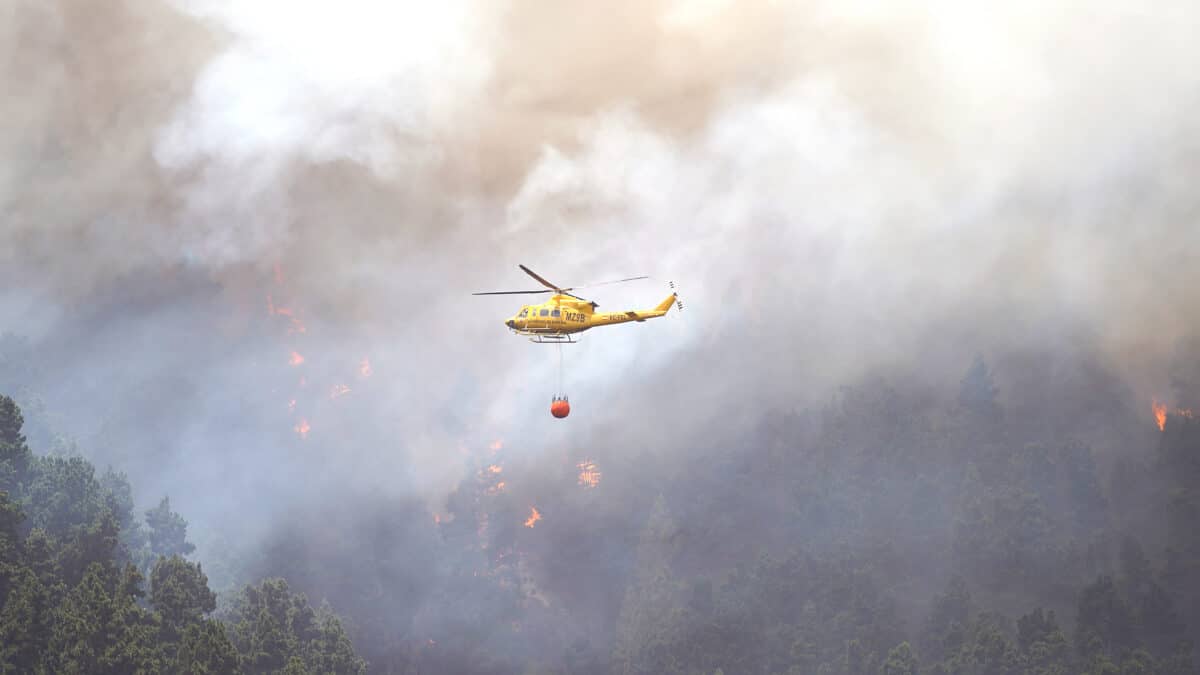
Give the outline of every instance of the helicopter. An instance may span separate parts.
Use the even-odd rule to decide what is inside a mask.
[[[682,311],[682,304],[675,291],[652,309],[601,313],[596,311],[598,304],[569,292],[577,289],[650,278],[646,276],[633,277],[573,287],[560,287],[548,281],[520,263],[520,269],[546,287],[546,290],[503,291],[472,293],[472,295],[554,294],[545,303],[522,306],[516,314],[503,322],[512,333],[529,336],[532,343],[575,343],[574,335],[595,327],[645,320],[664,316],[674,303]]]

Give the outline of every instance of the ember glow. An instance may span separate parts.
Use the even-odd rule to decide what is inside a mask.
[[[330,397],[332,399],[337,398],[346,394],[350,392],[350,388],[344,384],[337,384],[332,387]]]
[[[578,481],[579,485],[591,488],[596,487],[600,481],[601,473],[594,461],[589,460],[585,460],[576,466],[579,470]]]
[[[293,350],[290,355],[289,360],[289,364],[294,367],[303,364],[305,360],[303,356],[298,353],[299,352]]]
[[[502,467],[493,463],[486,468],[489,473],[494,475],[502,472]]]
[[[524,525],[529,528],[533,528],[536,522],[542,519],[542,516],[536,508],[531,506],[531,514],[529,518],[525,521]]]
[[[294,431],[303,439],[306,439],[311,427],[306,419],[301,418],[300,422],[294,427]]]

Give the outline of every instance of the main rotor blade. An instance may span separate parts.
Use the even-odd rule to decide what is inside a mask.
[[[558,291],[560,288],[544,279],[522,264],[518,264],[522,270],[548,288]]]
[[[572,287],[563,290],[572,290],[580,288],[586,288],[611,284],[651,278],[647,276],[636,276],[638,277],[633,277],[610,281],[600,282],[584,285]]]
[[[520,294],[543,294],[553,292],[549,290],[529,290],[527,291],[514,291],[492,292],[486,292],[472,293],[472,295],[497,295]]]

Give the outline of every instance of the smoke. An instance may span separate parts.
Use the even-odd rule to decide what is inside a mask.
[[[1200,121],[1195,3],[1102,3],[621,1],[613,3],[256,3],[125,0],[99,12],[74,3],[16,1],[0,19],[0,81],[6,90],[0,175],[0,327],[32,337],[44,356],[35,385],[79,417],[69,423],[87,451],[130,472],[146,501],[165,490],[198,532],[237,513],[239,525],[268,532],[297,502],[355,492],[418,496],[436,509],[462,475],[464,452],[503,437],[533,461],[576,437],[611,429],[670,455],[680,426],[697,432],[728,413],[824,400],[833,386],[883,367],[957,378],[972,356],[1040,345],[1099,356],[1143,398],[1168,395],[1174,350],[1200,326],[1196,179]],[[467,295],[473,291],[533,288],[518,262],[565,286],[645,273],[655,280],[595,290],[602,309],[653,306],[678,282],[687,309],[680,317],[593,331],[565,351],[565,382],[575,412],[564,426],[544,410],[557,389],[558,354],[506,334],[501,324],[520,303]],[[268,309],[268,298],[304,321],[303,334]],[[313,425],[307,440],[292,432],[299,416]],[[364,357],[374,366],[371,378],[354,375]],[[306,357],[303,368],[286,363],[293,349]]]

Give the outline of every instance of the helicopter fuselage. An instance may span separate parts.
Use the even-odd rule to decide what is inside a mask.
[[[594,303],[578,300],[570,296],[557,294],[544,303],[524,306],[512,317],[505,321],[506,326],[517,333],[531,335],[566,335],[582,332],[595,327],[649,319],[666,315],[677,295],[673,294],[653,309],[621,312],[596,312]]]

